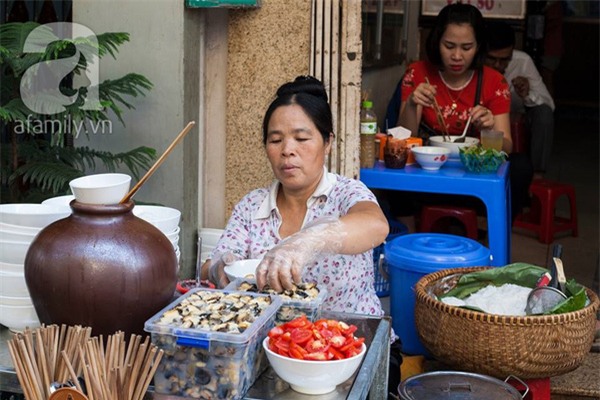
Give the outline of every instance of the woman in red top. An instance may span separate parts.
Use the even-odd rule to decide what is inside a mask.
[[[471,125],[478,131],[482,129],[494,129],[504,132],[503,150],[509,154],[512,150],[509,115],[510,109],[510,94],[509,85],[501,74],[491,68],[482,66],[485,53],[485,33],[483,17],[477,8],[468,4],[455,3],[444,7],[439,13],[435,24],[427,39],[426,48],[428,60],[417,62],[409,66],[402,81],[402,104],[400,110],[399,123],[417,135],[421,124],[426,126],[425,130],[434,131],[436,135],[440,135],[445,131],[437,119],[433,106],[435,98],[438,103],[443,115],[447,131],[452,135],[460,135],[469,117],[473,118]],[[479,102],[475,104],[478,75],[483,73]]]

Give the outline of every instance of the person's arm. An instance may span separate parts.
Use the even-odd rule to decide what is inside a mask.
[[[514,71],[517,75],[511,82],[515,88],[515,92],[521,97],[525,106],[530,107],[546,104],[554,110],[555,106],[553,99],[545,85],[542,78],[537,69],[532,59],[526,54],[519,55],[515,62],[520,62],[520,66]]]
[[[279,293],[284,289],[292,289],[295,283],[301,283],[302,271],[305,266],[310,264],[318,258],[338,254],[359,254],[369,250],[383,242],[389,231],[388,222],[377,204],[370,201],[360,201],[350,208],[347,214],[341,217],[326,217],[315,221],[284,240],[267,252],[257,269],[257,286],[262,289],[266,284]]]
[[[417,136],[419,126],[421,122],[423,107],[433,107],[435,96],[437,92],[435,87],[426,83],[420,83],[415,90],[410,93],[406,101],[402,102],[400,110],[399,123],[402,126],[410,130],[413,136]]]

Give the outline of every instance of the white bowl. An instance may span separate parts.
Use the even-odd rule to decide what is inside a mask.
[[[12,233],[20,233],[31,234],[35,235],[44,228],[42,227],[32,227],[17,225],[9,224],[1,222],[0,223],[0,228],[3,232]]]
[[[12,296],[0,295],[0,305],[9,306],[31,306],[33,305],[31,297],[29,295],[25,296]]]
[[[178,248],[179,236],[177,236],[173,239],[169,239],[172,244],[174,248]]]
[[[14,263],[0,262],[0,273],[13,274],[23,274],[24,272],[24,264],[22,263]]]
[[[244,278],[255,279],[256,268],[261,261],[260,259],[250,259],[246,260],[240,260],[232,263],[232,264],[225,266],[224,271],[230,281],[232,281],[238,278]]]
[[[353,357],[341,360],[316,361],[308,360],[302,360],[286,357],[275,353],[268,348],[268,337],[263,340],[263,347],[266,353],[268,359],[273,369],[281,379],[289,383],[292,389],[301,393],[315,395],[328,393],[334,391],[336,386],[344,382],[352,376],[358,368],[366,352],[366,346],[363,342],[361,352]]]
[[[411,152],[415,155],[414,156],[417,162],[423,169],[428,170],[437,170],[446,162],[451,151],[450,149],[444,147],[434,146],[419,146],[411,148]]]
[[[5,224],[37,228],[42,228],[57,220],[64,218],[70,215],[70,209],[60,206],[42,204],[16,203],[11,204],[0,204],[0,221]]]
[[[121,199],[126,195],[130,188],[131,178],[129,175],[118,173],[108,173],[104,174],[98,174],[85,176],[72,180],[69,184],[76,200],[81,203],[105,205],[108,204],[118,204]]]
[[[0,262],[14,264],[24,264],[25,257],[30,246],[30,242],[18,241],[8,241],[0,239]]]
[[[0,240],[7,241],[11,241],[26,242],[31,243],[38,233],[20,233],[16,232],[6,231],[0,227]]]
[[[429,139],[431,146],[436,146],[443,147],[447,148],[451,150],[449,157],[451,159],[459,159],[459,148],[464,147],[469,147],[479,143],[479,139],[471,137],[465,137],[465,143],[456,143],[448,141],[444,141],[444,136],[431,136]],[[450,136],[450,139],[453,141],[460,136]]]
[[[12,273],[0,273],[0,295],[4,296],[15,297],[30,297],[24,275],[24,273],[20,273],[16,274]]]
[[[180,229],[178,226],[176,229],[169,233],[164,233],[164,235],[172,241],[174,239],[179,237]]]
[[[150,223],[160,230],[165,234],[169,234],[178,228],[181,216],[181,212],[174,208],[162,206],[136,205],[133,209],[133,214],[142,219]]]
[[[41,204],[55,205],[60,206],[66,206],[70,208],[70,202],[75,199],[75,196],[71,195],[62,195],[64,196],[60,196],[47,199],[41,202]]]
[[[28,327],[32,329],[39,327],[40,323],[33,305],[27,306],[13,306],[0,304],[0,323],[14,332],[19,332]]]

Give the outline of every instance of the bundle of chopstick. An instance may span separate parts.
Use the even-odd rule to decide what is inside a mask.
[[[51,394],[53,385],[70,385],[83,394],[90,400],[142,400],[162,357],[163,352],[150,343],[148,336],[142,344],[141,335],[131,335],[129,343],[125,342],[124,332],[117,332],[107,338],[106,345],[102,337],[91,337],[91,327],[50,325],[16,334],[8,343],[11,356],[21,386],[27,400],[47,400]],[[85,391],[80,380],[81,376],[85,384]]]

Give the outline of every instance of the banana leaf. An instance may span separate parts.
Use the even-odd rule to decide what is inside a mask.
[[[541,275],[549,270],[532,264],[524,263],[513,263],[503,267],[491,268],[486,270],[474,272],[462,275],[454,289],[440,296],[440,298],[452,296],[461,299],[468,297],[471,294],[489,285],[500,286],[507,283],[516,284],[521,286],[533,288]]]
[[[502,267],[494,268],[462,275],[454,288],[448,292],[439,296],[439,298],[452,297],[463,299],[483,288],[489,285],[499,286],[509,283],[531,288],[535,287],[538,280],[544,272],[549,272],[547,269],[534,265],[526,263],[514,263]],[[575,311],[585,307],[588,299],[585,288],[572,279],[566,282],[565,292],[568,298],[544,314],[557,314]],[[484,312],[484,311],[472,306],[460,306],[463,308]]]
[[[573,278],[566,283],[566,294],[568,297],[567,299],[560,303],[546,314],[557,314],[570,312],[574,311],[579,310],[585,307],[588,300],[587,295],[583,286],[578,284]]]

